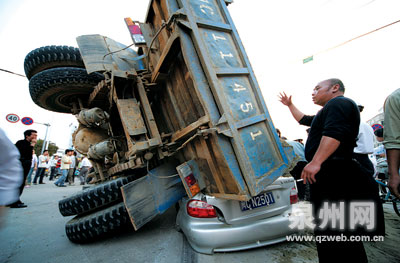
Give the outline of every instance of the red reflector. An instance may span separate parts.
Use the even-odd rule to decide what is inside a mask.
[[[187,211],[190,216],[198,218],[213,218],[217,216],[214,207],[205,202],[197,200],[192,200],[188,202],[187,207]]]
[[[295,195],[291,195],[290,198],[290,204],[294,204],[298,202],[298,198],[297,194]]]
[[[186,183],[189,187],[195,184],[196,184],[197,181],[196,180],[193,174],[190,174],[184,178]]]
[[[292,188],[290,192],[290,204],[294,204],[298,202],[298,196],[296,187],[292,187]]]

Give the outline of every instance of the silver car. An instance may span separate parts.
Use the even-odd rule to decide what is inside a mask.
[[[199,193],[191,199],[186,198],[181,201],[176,223],[178,228],[182,230],[193,249],[199,253],[210,254],[218,252],[236,251],[278,243],[286,240],[286,236],[298,232],[294,229],[289,228],[290,223],[289,218],[291,211],[292,204],[297,202],[297,191],[295,187],[294,179],[290,177],[280,177],[272,184],[267,187],[263,193],[246,202],[221,199]]]

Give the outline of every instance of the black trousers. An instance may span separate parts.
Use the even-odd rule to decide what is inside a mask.
[[[30,170],[31,166],[31,160],[21,160],[20,159],[23,170],[23,180],[21,185],[19,189],[20,191],[20,196],[21,196],[23,191],[25,187],[25,183],[27,178],[27,176]],[[20,201],[20,200],[16,202],[17,203],[21,202]]]
[[[55,166],[51,166],[50,173],[50,175],[49,180],[52,181],[56,174],[56,167]]]
[[[357,160],[361,166],[361,169],[363,169],[365,173],[370,175],[373,176],[375,171],[374,168],[373,164],[370,159],[369,160],[368,154],[353,153],[353,158]]]
[[[43,167],[40,167],[42,168],[38,168],[34,178],[33,183],[36,184],[37,182],[38,177],[39,179],[39,183],[43,183],[43,179],[45,174],[45,169],[47,168]]]
[[[317,226],[314,232],[316,236],[339,236],[343,235],[349,238],[352,236],[384,236],[385,230],[383,208],[379,198],[378,187],[373,177],[366,173],[359,163],[351,160],[329,160],[324,162],[319,173],[316,176],[316,183],[311,184],[311,202],[313,206],[315,223]],[[362,242],[325,241],[317,244],[318,254],[320,262],[349,262],[348,257],[356,258],[356,262],[367,262],[365,250]],[[375,227],[372,231],[368,230],[364,227],[350,228],[350,218],[349,207],[352,202],[373,202],[375,209]],[[329,204],[344,202],[346,207],[344,211],[345,225],[344,229],[326,227],[322,229],[318,228],[321,224],[322,220],[319,216],[325,201]]]
[[[304,183],[303,181],[298,182],[296,181],[296,185],[298,190],[298,196],[300,200],[308,200],[309,185]],[[290,172],[290,174],[295,178],[293,179],[298,180],[300,179],[302,171],[307,164],[307,162],[305,161],[298,161],[296,165]]]
[[[361,241],[356,242],[344,241],[338,242],[324,242],[316,243],[319,261],[320,263],[329,262],[327,263],[336,262],[342,263],[347,262],[352,262],[363,263],[368,261],[364,247]]]

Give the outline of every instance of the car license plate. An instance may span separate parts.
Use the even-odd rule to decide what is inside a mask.
[[[275,203],[275,201],[272,192],[266,192],[252,198],[248,201],[242,201],[240,202],[240,206],[242,211],[246,211],[261,207],[266,206],[268,206]]]

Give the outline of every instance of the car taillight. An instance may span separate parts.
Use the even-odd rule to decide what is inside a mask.
[[[187,203],[187,212],[190,216],[198,218],[213,218],[217,216],[215,208],[211,205],[203,201],[197,200],[192,200]]]
[[[295,186],[293,186],[290,192],[290,204],[294,204],[298,202],[298,194],[297,194],[298,192]]]

